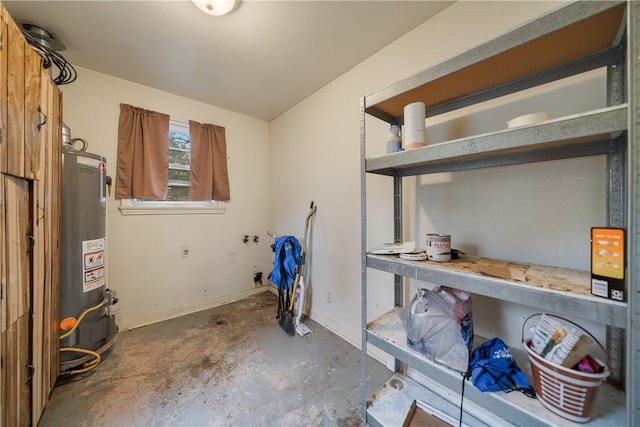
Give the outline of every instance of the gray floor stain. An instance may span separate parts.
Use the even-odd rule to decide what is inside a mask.
[[[362,425],[360,414],[360,369],[361,355],[359,350],[311,320],[304,321],[314,332],[310,338],[288,337],[275,320],[277,297],[266,291],[242,301],[121,333],[113,349],[93,373],[57,386],[38,426],[328,426],[353,427]],[[389,374],[385,367],[369,358],[369,390],[374,390],[385,381]]]

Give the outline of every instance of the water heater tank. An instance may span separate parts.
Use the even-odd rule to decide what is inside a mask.
[[[79,348],[94,351],[103,349],[115,335],[117,331],[114,317],[103,303],[107,297],[106,270],[106,162],[103,156],[76,150],[70,146],[63,146],[62,211],[60,306],[60,333],[62,337],[75,326],[75,330],[61,341],[61,347]],[[65,351],[61,353],[61,372],[84,362],[87,356],[81,352]]]

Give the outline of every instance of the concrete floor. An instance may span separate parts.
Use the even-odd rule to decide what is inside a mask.
[[[310,338],[290,337],[280,328],[275,317],[277,310],[277,297],[270,292],[265,292],[242,301],[121,333],[114,347],[95,371],[85,377],[56,386],[40,422],[39,426],[250,426],[358,426],[362,424],[360,413],[360,376],[361,354],[357,348],[310,320],[304,321],[314,332]],[[369,358],[369,391],[376,390],[391,374],[382,364]]]

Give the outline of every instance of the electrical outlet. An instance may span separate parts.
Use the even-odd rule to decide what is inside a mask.
[[[189,257],[190,255],[190,248],[187,246],[185,246],[181,248],[182,257]]]

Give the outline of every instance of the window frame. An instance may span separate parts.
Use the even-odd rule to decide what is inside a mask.
[[[221,214],[225,212],[229,202],[217,201],[153,201],[134,199],[121,199],[119,209],[122,215],[160,215],[183,214]]]

